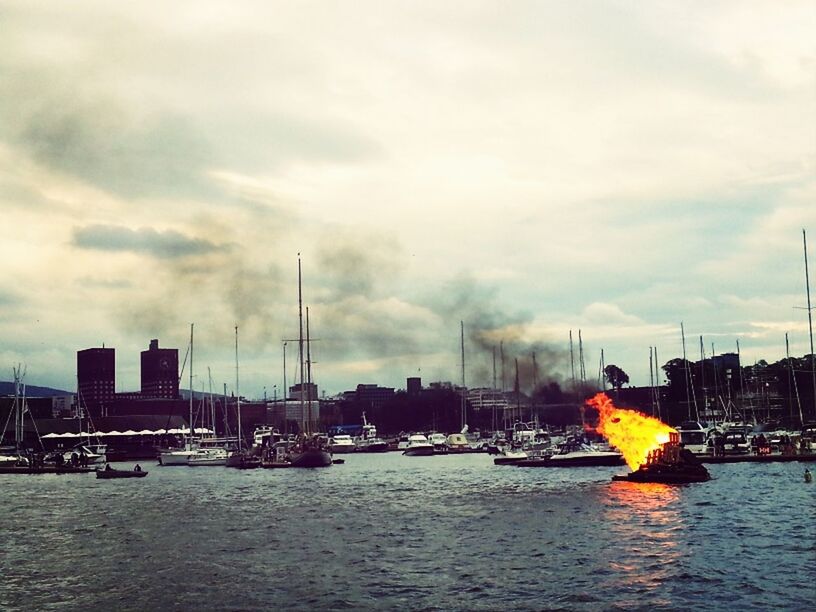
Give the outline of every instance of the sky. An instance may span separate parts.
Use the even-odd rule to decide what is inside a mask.
[[[194,388],[236,388],[235,330],[238,326],[239,390],[246,397],[281,394],[285,352],[288,385],[297,373],[298,253],[302,263],[302,301],[308,309],[313,380],[329,395],[369,382],[404,389],[406,377],[462,382],[460,324],[464,325],[465,385],[493,385],[493,348],[504,347],[505,387],[511,386],[518,357],[522,387],[530,389],[535,352],[538,382],[571,380],[570,330],[577,361],[579,329],[587,377],[596,380],[601,362],[620,366],[636,385],[650,385],[650,346],[661,364],[682,354],[681,321],[689,358],[719,353],[740,349],[743,363],[784,358],[786,332],[795,357],[809,353],[802,229],[816,245],[816,2],[446,1],[72,2],[0,1],[0,255],[0,366],[26,365],[28,383],[74,389],[77,350],[97,346],[116,347],[117,391],[139,388],[139,354],[153,338],[185,355],[194,322]]]

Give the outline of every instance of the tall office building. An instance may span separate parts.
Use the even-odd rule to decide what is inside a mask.
[[[91,348],[78,351],[77,356],[78,405],[83,411],[87,410],[92,417],[104,416],[114,400],[115,390],[115,348]]]
[[[178,349],[159,348],[158,338],[150,341],[149,349],[141,352],[141,397],[146,398],[154,398],[177,399],[179,395],[178,356]]]

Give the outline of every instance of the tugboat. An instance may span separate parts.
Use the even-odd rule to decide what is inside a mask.
[[[679,445],[679,433],[670,433],[668,442],[662,444],[660,448],[649,453],[646,463],[642,464],[637,470],[625,475],[617,475],[612,477],[613,481],[641,482],[671,484],[683,484],[708,481],[711,477],[708,471],[696,456],[691,451]]]

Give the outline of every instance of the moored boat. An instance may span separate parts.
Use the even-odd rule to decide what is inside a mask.
[[[434,445],[430,443],[425,435],[421,434],[413,434],[409,436],[407,445],[403,451],[403,455],[410,456],[429,456],[434,454]]]
[[[104,469],[96,470],[96,478],[101,479],[137,478],[147,477],[149,471],[144,471],[140,469],[124,470],[115,469],[109,465]]]
[[[615,466],[624,464],[625,462],[622,454],[616,451],[602,451],[597,449],[578,438],[571,438],[558,446],[556,452],[539,458],[532,458],[520,461],[515,464],[520,467],[578,467],[601,466]]]

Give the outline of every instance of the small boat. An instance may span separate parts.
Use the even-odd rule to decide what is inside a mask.
[[[494,458],[494,465],[515,465],[522,461],[528,460],[530,457],[526,451],[520,448],[509,446],[505,446],[498,452],[499,456]]]
[[[628,474],[613,476],[612,481],[672,484],[684,484],[709,481],[711,476],[700,460],[689,450],[680,446],[680,436],[676,433],[671,433],[669,442],[665,443],[658,449],[650,453],[647,461],[636,470]]]
[[[425,435],[421,434],[413,434],[408,437],[408,443],[403,452],[403,455],[410,456],[430,456],[434,454],[434,445],[430,443]]]
[[[384,452],[388,450],[388,446],[387,442],[378,436],[376,426],[367,422],[365,411],[362,414],[363,423],[361,435],[355,438],[354,441],[357,452]]]
[[[622,454],[616,451],[601,451],[579,438],[575,437],[569,439],[557,447],[557,451],[553,454],[546,455],[541,458],[532,458],[520,461],[515,464],[520,467],[577,467],[600,466],[615,466],[624,464],[625,462]]]
[[[455,433],[448,435],[446,441],[449,451],[452,453],[461,453],[470,450],[470,445],[464,433]]]
[[[133,478],[140,478],[148,476],[148,471],[136,470],[120,470],[112,468],[108,465],[105,469],[96,470],[96,478],[99,479]]]
[[[447,443],[447,439],[445,435],[441,433],[432,433],[428,436],[428,440],[434,447],[434,454],[447,454],[449,449]]]
[[[329,439],[329,448],[332,454],[343,453],[349,453],[356,450],[355,444],[350,435],[346,434],[336,434]]]

